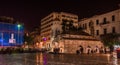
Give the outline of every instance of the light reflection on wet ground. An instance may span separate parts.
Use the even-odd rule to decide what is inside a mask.
[[[58,54],[60,55],[56,54],[57,55],[52,54],[48,54],[34,53],[29,54],[31,53],[25,53],[23,54],[12,54],[10,55],[6,54],[2,55],[1,53],[0,58],[0,65],[120,65],[120,59],[116,59],[109,56],[111,55],[105,54],[88,54],[90,55],[85,54],[81,55],[71,54]]]

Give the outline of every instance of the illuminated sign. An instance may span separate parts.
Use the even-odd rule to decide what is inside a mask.
[[[9,43],[16,43],[16,39],[14,38],[14,34],[12,32],[11,37],[9,40]]]
[[[18,24],[15,24],[3,23],[0,22],[0,46],[11,46],[22,45],[23,43],[24,27],[21,25],[18,27]]]
[[[48,39],[45,37],[44,36],[43,41],[46,41]]]

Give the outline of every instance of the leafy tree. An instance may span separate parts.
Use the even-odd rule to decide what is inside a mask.
[[[16,23],[18,21],[14,19],[15,18],[4,16],[0,16],[0,21],[8,23]]]
[[[62,28],[63,32],[61,33],[65,33],[70,31],[71,30],[75,30],[76,29],[73,25],[73,21],[72,20],[68,20],[64,19],[62,21]]]
[[[61,33],[65,33],[66,29],[66,23],[67,21],[66,20],[62,20],[62,25],[61,23],[62,27],[63,32]]]
[[[111,46],[116,45],[120,45],[120,42],[118,40],[119,35],[118,34],[114,34],[110,33],[112,34],[101,35],[101,38],[105,46]]]
[[[40,42],[40,27],[38,27],[36,28],[35,29],[33,32],[32,31],[30,35],[33,39],[33,43]]]
[[[33,43],[33,37],[31,35],[25,34],[24,37],[24,42],[27,42],[27,45],[32,45]]]
[[[74,25],[73,27],[73,21],[71,20],[72,21],[68,21],[70,22],[69,25],[69,29],[73,29]]]

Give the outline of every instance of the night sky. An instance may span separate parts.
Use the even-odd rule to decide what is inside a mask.
[[[120,2],[120,0],[42,0],[44,1],[40,0],[34,1],[36,0],[30,1],[17,1],[19,0],[14,1],[10,0],[11,1],[6,1],[2,0],[4,1],[0,1],[0,16],[6,16],[15,18],[15,19],[20,21],[24,23],[25,25],[25,29],[29,31],[33,31],[36,26],[37,28],[40,24],[40,20],[52,12],[62,12],[60,11],[65,12],[67,12],[71,13],[76,14],[79,16],[79,19],[93,16],[93,15],[100,14],[114,10],[119,8],[118,5]]]

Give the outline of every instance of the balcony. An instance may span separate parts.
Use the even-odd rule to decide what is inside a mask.
[[[107,21],[105,21],[99,24],[102,25],[109,24],[111,22]]]

